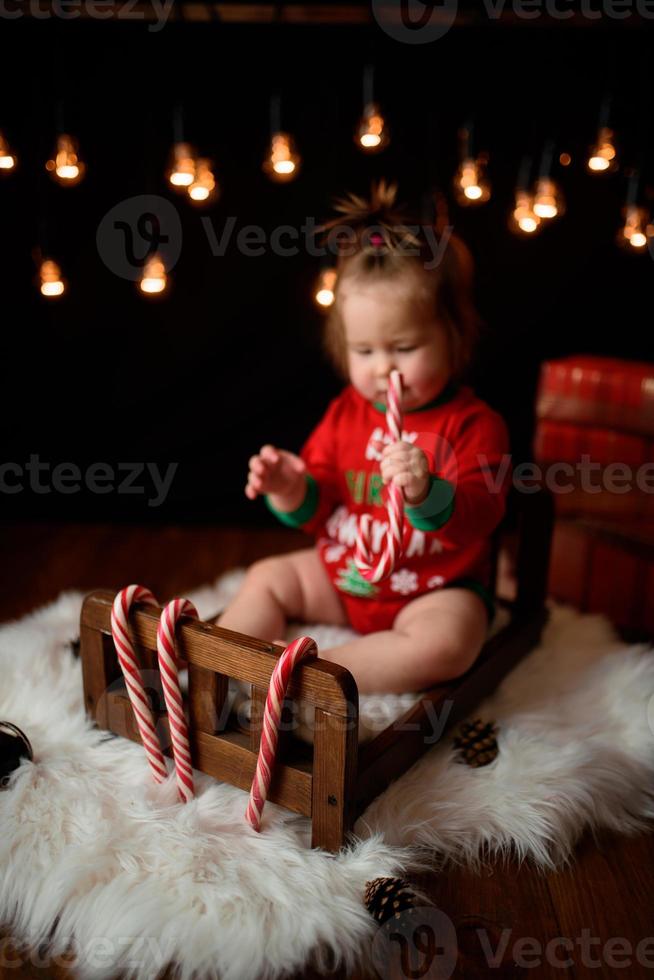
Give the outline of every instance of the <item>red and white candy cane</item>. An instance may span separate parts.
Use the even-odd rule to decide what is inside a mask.
[[[246,819],[255,830],[259,831],[264,804],[269,790],[276,754],[283,701],[295,666],[301,659],[317,656],[317,647],[315,641],[309,637],[304,636],[296,639],[287,646],[278,661],[272,673],[263,716],[261,738],[257,764],[246,811]]]
[[[157,606],[154,596],[148,589],[135,583],[121,590],[116,596],[112,608],[111,621],[112,635],[118,658],[126,683],[127,692],[132,706],[148,762],[155,780],[160,783],[167,778],[168,773],[155,726],[148,697],[144,690],[133,644],[130,637],[128,619],[131,606],[134,602]]]
[[[168,714],[178,790],[182,800],[187,803],[194,795],[192,764],[188,732],[178,674],[178,661],[175,649],[175,630],[178,619],[185,614],[199,618],[195,606],[187,599],[176,598],[167,604],[161,615],[157,635],[157,650],[165,702]]]
[[[404,507],[404,498],[402,489],[391,482],[388,486],[388,502],[387,509],[389,526],[381,555],[376,559],[371,550],[371,526],[372,518],[370,514],[361,515],[358,529],[354,559],[357,568],[364,579],[369,582],[376,583],[388,577],[394,569],[402,554]],[[402,392],[402,379],[400,373],[395,370],[390,373],[386,416],[388,431],[393,441],[400,441],[402,432],[401,396]]]

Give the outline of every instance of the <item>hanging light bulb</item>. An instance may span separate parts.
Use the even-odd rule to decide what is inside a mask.
[[[485,176],[486,155],[474,155],[472,151],[472,122],[468,122],[459,132],[460,150],[461,163],[454,177],[454,190],[458,203],[465,206],[478,205],[486,202],[490,197],[490,186]]]
[[[468,157],[462,161],[455,176],[454,185],[457,198],[460,204],[467,205],[472,205],[484,203],[490,198],[490,186],[484,176],[484,165],[481,159],[475,159]]]
[[[189,197],[196,203],[203,204],[207,202],[215,196],[216,183],[214,175],[211,168],[211,163],[208,159],[198,158],[193,182],[188,188]]]
[[[167,279],[165,266],[159,254],[155,253],[147,259],[144,266],[142,275],[139,286],[143,293],[149,295],[157,295],[163,293],[167,286]]]
[[[53,159],[47,160],[46,169],[62,186],[73,186],[81,181],[85,173],[85,164],[79,159],[77,141],[68,134],[60,134],[57,139],[56,151]]]
[[[314,296],[315,301],[317,305],[323,308],[328,308],[334,303],[335,293],[335,289],[337,278],[337,271],[333,268],[326,268],[320,274]]]
[[[193,150],[189,144],[184,142],[178,142],[173,145],[171,166],[167,176],[169,182],[174,189],[179,190],[186,190],[194,183],[196,175],[196,162]]]
[[[560,194],[554,181],[547,177],[542,177],[537,180],[534,196],[534,200],[533,209],[536,216],[546,220],[552,219],[560,213]]]
[[[615,169],[616,163],[616,150],[613,140],[613,133],[608,127],[604,127],[599,131],[596,145],[592,148],[590,156],[587,162],[587,167],[590,172],[599,173]]]
[[[365,108],[357,130],[356,138],[361,149],[369,153],[379,152],[388,144],[388,127],[377,104],[370,102]]]
[[[648,220],[647,213],[645,209],[636,205],[632,204],[624,208],[625,220],[621,233],[622,244],[626,244],[636,250],[641,250],[647,245]]]
[[[515,204],[512,214],[512,218],[514,229],[528,235],[532,234],[538,230],[541,223],[541,218],[534,212],[534,203],[532,195],[524,189],[516,191]]]
[[[282,130],[281,119],[281,96],[277,94],[271,97],[270,108],[270,126],[271,138],[270,151],[263,164],[263,170],[272,181],[279,182],[288,182],[296,177],[300,166],[300,159],[291,136]]]
[[[1,132],[0,133],[0,171],[10,171],[14,169],[17,163],[15,155],[11,151],[9,145]]]
[[[56,298],[62,295],[65,290],[65,284],[61,276],[61,272],[60,268],[56,262],[50,259],[46,259],[41,262],[39,270],[40,282],[40,291],[43,296],[47,298]]]
[[[294,179],[299,169],[300,158],[295,149],[293,140],[291,136],[282,132],[277,132],[272,136],[270,153],[263,166],[264,171],[272,179],[279,182],[286,182]]]
[[[374,66],[369,64],[365,67],[363,75],[363,113],[355,133],[355,141],[361,150],[367,153],[374,153],[383,149],[388,143],[389,139],[388,126],[374,97]]]

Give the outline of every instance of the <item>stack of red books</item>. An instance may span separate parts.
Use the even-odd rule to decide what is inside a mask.
[[[654,632],[654,364],[587,355],[576,355],[546,362],[542,367],[536,405],[537,422],[534,441],[534,457],[541,467],[543,479],[554,495],[557,518],[550,581],[550,593],[587,610],[604,612],[621,625]]]

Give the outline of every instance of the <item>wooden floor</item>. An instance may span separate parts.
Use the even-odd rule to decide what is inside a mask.
[[[456,868],[414,879],[454,923],[459,953],[456,971],[421,975],[464,978],[623,978],[629,980],[654,976],[654,835],[650,833],[631,839],[606,834],[596,842],[589,836],[580,841],[572,869],[543,875],[526,866],[495,864],[480,875]],[[162,601],[210,581],[226,569],[249,564],[256,558],[309,545],[304,535],[284,529],[265,530],[192,527],[147,528],[124,526],[72,525],[25,525],[18,527],[0,527],[0,550],[4,574],[0,596],[0,621],[15,618],[56,597],[62,589],[118,588],[135,581],[148,585]],[[62,967],[38,966],[38,958],[14,952],[5,933],[0,932],[0,978],[70,978]],[[389,966],[388,977],[405,976]]]

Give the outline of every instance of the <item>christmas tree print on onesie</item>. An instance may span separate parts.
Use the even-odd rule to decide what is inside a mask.
[[[350,559],[347,568],[339,569],[338,574],[339,578],[336,584],[339,589],[354,596],[365,597],[371,597],[377,594],[379,591],[378,587],[366,581],[360,574],[353,559]]]

